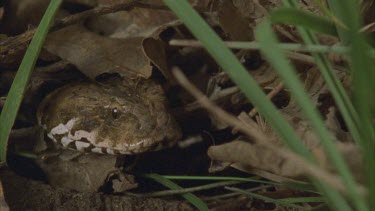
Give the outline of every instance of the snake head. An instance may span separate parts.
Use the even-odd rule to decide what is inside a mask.
[[[144,152],[157,150],[174,145],[182,136],[181,130],[173,117],[168,111],[167,102],[162,87],[151,80],[145,80],[135,81],[126,79],[109,83],[96,83],[84,82],[71,84],[60,88],[48,95],[43,101],[39,107],[38,112],[38,119],[39,123],[47,131],[47,135],[55,142],[66,148],[87,152],[93,152],[109,154],[135,154]]]

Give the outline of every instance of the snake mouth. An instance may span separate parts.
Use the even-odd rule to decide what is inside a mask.
[[[173,141],[169,139],[166,138],[161,141],[158,141],[148,145],[138,145],[137,147],[133,146],[132,147],[110,148],[112,147],[106,148],[108,147],[93,146],[86,149],[86,152],[90,151],[96,153],[104,154],[121,155],[132,155],[139,154],[151,151],[159,151],[164,149],[173,147],[176,143],[178,141]]]
[[[156,142],[156,143],[150,146],[149,146],[147,151],[159,151],[163,149],[170,148],[176,145],[177,142],[176,141],[172,141],[168,139],[165,139],[159,142]]]

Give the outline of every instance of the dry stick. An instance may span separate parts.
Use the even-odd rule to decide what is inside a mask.
[[[235,192],[231,192],[233,193],[230,193],[219,195],[207,197],[199,197],[202,199],[206,201],[215,200],[226,198],[232,197],[240,195],[244,195],[241,193]],[[270,188],[275,186],[271,185],[262,185],[249,189],[245,189],[244,191],[250,192],[254,192],[265,189]]]
[[[173,72],[178,82],[188,91],[201,103],[202,107],[206,108],[210,112],[219,118],[224,122],[232,126],[232,127],[237,128],[243,133],[250,137],[254,138],[253,140],[258,144],[273,151],[285,159],[290,160],[297,166],[303,168],[305,172],[328,184],[338,190],[345,193],[348,191],[340,178],[334,175],[307,161],[302,157],[292,152],[288,149],[279,147],[274,145],[268,141],[269,139],[265,134],[261,132],[256,128],[249,125],[245,125],[235,117],[214,104],[190,82],[180,70],[174,68]],[[357,184],[358,191],[365,196],[367,190],[361,185]]]
[[[245,182],[243,181],[221,181],[223,182],[218,182],[204,185],[188,188],[181,189],[175,190],[168,190],[155,192],[151,193],[143,194],[136,194],[136,196],[145,197],[158,197],[174,195],[182,194],[199,191],[216,188],[225,186],[238,184],[243,183]]]
[[[275,96],[284,88],[284,85],[281,81],[277,86],[272,89],[267,95],[268,98],[271,99]],[[258,109],[256,107],[254,108],[250,111],[248,115],[251,117],[253,117],[258,113]]]
[[[221,90],[217,93],[209,98],[212,101],[216,102],[221,99],[225,97],[227,97],[234,94],[239,92],[240,91],[238,87],[234,86],[235,87],[232,87]],[[189,104],[184,107],[185,111],[193,111],[201,107],[201,105],[197,102],[196,101]]]
[[[286,55],[291,59],[295,60],[296,61],[302,62],[310,65],[315,64],[315,61],[313,57],[312,56],[296,52],[290,51],[286,51]],[[188,40],[178,39],[174,39],[169,41],[169,44],[175,46],[187,46],[197,48],[201,48],[203,47],[201,43],[199,41],[195,40]],[[228,41],[224,42],[228,48],[236,48],[236,46],[233,46],[232,42]],[[254,42],[254,46],[252,48],[248,48],[254,50],[259,50],[259,47],[256,46]]]
[[[62,70],[67,67],[67,66],[71,64],[69,62],[64,60],[60,60],[50,65],[43,67],[39,67],[34,70],[34,71],[38,71],[44,73],[53,73],[58,72]]]
[[[133,1],[126,3],[122,3],[100,6],[93,9],[89,10],[73,15],[67,17],[57,21],[55,23],[52,27],[51,30],[61,29],[62,28],[69,25],[75,24],[81,21],[90,17],[96,16],[100,16],[105,14],[114,13],[120,11],[132,10],[132,9],[136,8],[140,8],[162,10],[169,10],[167,6],[163,5],[153,4],[143,3],[137,0],[133,0]]]

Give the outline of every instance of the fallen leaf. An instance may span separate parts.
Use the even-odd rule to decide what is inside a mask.
[[[150,35],[160,26],[177,18],[173,13],[168,10],[158,10],[143,8],[135,8],[130,11],[122,11],[92,18],[88,21],[87,25],[92,31],[109,36],[116,38],[139,37],[146,37]],[[98,5],[107,5],[123,3],[129,2],[129,0],[98,0]],[[163,1],[159,0],[147,0],[141,2],[151,4],[164,5]]]
[[[89,31],[82,26],[74,25],[52,33],[48,37],[45,44],[45,48],[52,53],[75,65],[81,72],[89,78],[94,79],[98,76],[107,73],[116,73],[120,75],[125,76],[149,78],[152,72],[152,68],[149,61],[145,56],[141,48],[142,37],[133,37],[125,39],[118,39],[103,37]]]
[[[173,36],[174,38],[177,30],[178,32],[178,27],[182,27],[182,21],[174,21],[169,23],[168,23],[161,26],[150,35],[143,40],[142,45],[143,50],[145,54],[156,67],[160,70],[164,77],[168,80],[173,84],[177,84],[170,70],[168,62],[168,52],[170,48],[166,42]]]
[[[229,35],[232,40],[241,41],[248,41],[253,40],[254,35],[253,34],[253,29],[251,29],[249,24],[250,20],[247,18],[242,16],[231,0],[224,0],[221,4],[221,9],[220,7],[218,15],[219,17],[219,21],[222,29]],[[251,9],[252,4],[251,2],[248,6]]]

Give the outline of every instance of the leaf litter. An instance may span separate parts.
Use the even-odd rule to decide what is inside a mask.
[[[180,88],[171,70],[174,66],[180,68],[190,81],[219,106],[234,115],[245,124],[251,124],[268,137],[270,143],[280,148],[284,147],[277,136],[225,73],[220,70],[204,49],[191,46],[170,46],[170,40],[190,40],[195,39],[179,20],[167,9],[139,8],[83,19],[77,24],[68,26],[49,34],[26,95],[14,131],[35,126],[35,111],[41,100],[51,91],[73,81],[95,80],[108,74],[116,74],[124,77],[157,79],[162,85],[167,95],[172,112],[183,129],[184,140],[197,139],[181,148],[177,147],[159,152],[146,153],[138,157],[126,156],[124,160],[112,156],[87,154],[66,159],[62,156],[33,161],[21,159],[21,149],[35,150],[35,145],[25,147],[25,142],[39,142],[38,137],[15,137],[12,141],[12,159],[18,162],[10,162],[10,168],[1,168],[1,181],[6,184],[3,192],[9,205],[20,208],[18,203],[26,198],[17,199],[11,190],[7,198],[7,186],[28,184],[49,194],[44,203],[40,197],[38,203],[28,202],[24,205],[35,208],[54,207],[75,207],[97,209],[127,202],[138,208],[172,209],[179,205],[188,210],[192,209],[177,197],[175,201],[159,200],[147,199],[144,206],[126,194],[161,190],[159,186],[142,179],[139,175],[151,172],[175,175],[257,175],[263,178],[279,182],[296,180],[305,181],[309,173],[292,160],[282,157],[221,121],[217,116],[210,114],[187,92]],[[271,10],[282,5],[280,0],[256,1],[224,0],[190,1],[225,41],[254,41],[253,29]],[[280,110],[318,161],[320,167],[334,175],[336,171],[330,164],[320,145],[319,141],[286,89],[281,88],[277,75],[259,53],[253,50],[235,50],[235,54],[267,93],[276,90],[271,99]],[[324,118],[327,127],[335,138],[336,144],[359,182],[364,182],[361,173],[361,152],[349,137],[347,130],[319,72],[310,62],[294,61],[307,91]],[[23,0],[5,5],[1,21],[1,47],[8,44],[2,40],[21,37],[36,26],[48,2],[44,0],[33,1]],[[0,96],[5,97],[16,68],[23,55],[15,49],[11,54],[1,55],[4,59],[0,66]],[[71,0],[60,10],[59,19],[104,5],[114,5],[129,2],[118,0]],[[259,207],[263,202],[248,200],[235,196],[228,201],[240,201],[241,204],[212,201],[206,201],[211,208],[220,209]],[[292,189],[275,187],[274,190],[266,188],[256,193],[278,199],[293,196],[316,195],[304,192],[295,193]],[[275,29],[282,42],[300,42],[295,28],[278,24]],[[345,84],[351,79],[338,67],[336,73]],[[32,180],[15,176],[12,171],[30,178],[47,181],[50,185],[40,184]],[[330,45],[337,43],[334,38],[321,36],[320,42]],[[53,198],[68,197],[70,201],[65,204],[52,203]],[[216,191],[197,193],[202,196],[214,196],[222,192]],[[339,67],[345,67],[345,60],[331,59]],[[163,5],[161,0],[148,0],[144,4]],[[98,202],[91,206],[82,203],[92,198]],[[35,165],[42,169],[36,176],[27,171],[35,171]],[[314,11],[315,5],[304,3],[306,8]],[[73,196],[83,198],[80,205]],[[117,197],[109,193],[116,193],[123,196]],[[198,184],[182,183],[187,186]],[[101,198],[100,194],[105,194],[105,199]],[[250,187],[238,185],[245,189]]]

